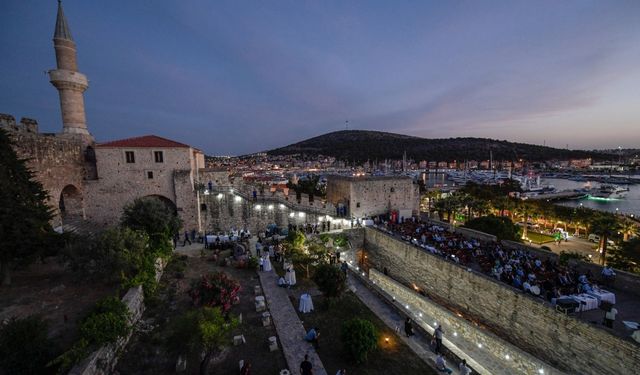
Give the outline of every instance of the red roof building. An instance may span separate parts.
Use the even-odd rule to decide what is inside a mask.
[[[101,148],[189,148],[192,146],[154,135],[146,135],[144,136],[129,138],[102,143],[97,144],[96,147]]]

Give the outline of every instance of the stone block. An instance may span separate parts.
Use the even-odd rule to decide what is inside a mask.
[[[266,310],[266,304],[263,302],[265,301],[256,301],[255,305],[256,311],[257,312],[262,312]]]
[[[254,295],[256,295],[257,296],[262,294],[262,290],[261,286],[257,285],[255,286],[254,287]]]
[[[268,338],[268,343],[270,352],[277,351],[278,349],[277,339],[276,336],[272,336]]]
[[[246,343],[246,341],[244,337],[244,335],[236,335],[238,336],[234,336],[233,340],[234,346],[238,346],[242,344]]]
[[[264,312],[261,319],[263,327],[267,327],[270,326],[271,322],[271,316],[269,312]]]

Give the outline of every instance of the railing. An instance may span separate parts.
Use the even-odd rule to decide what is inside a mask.
[[[221,193],[230,193],[241,197],[249,202],[264,203],[269,203],[267,202],[282,204],[293,210],[320,215],[335,215],[334,209],[328,207],[322,202],[318,202],[322,206],[314,206],[301,204],[294,200],[287,199],[275,194],[270,194],[258,193],[254,199],[253,194],[254,189],[242,189],[232,186],[213,186],[210,193],[214,194]]]

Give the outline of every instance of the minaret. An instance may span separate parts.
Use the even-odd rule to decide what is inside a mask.
[[[88,81],[85,75],[79,72],[77,66],[76,46],[71,35],[69,27],[62,8],[61,1],[59,0],[58,5],[57,17],[53,39],[56,56],[57,66],[57,70],[49,70],[50,80],[52,84],[59,92],[61,110],[63,125],[63,134],[70,135],[80,135],[86,142],[93,143],[93,138],[87,129],[84,105],[83,93],[88,87]]]

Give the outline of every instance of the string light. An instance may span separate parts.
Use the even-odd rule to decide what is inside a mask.
[[[454,337],[457,337],[457,332],[455,332],[453,333]]]
[[[477,344],[478,348],[482,349],[480,348],[482,348],[482,344],[479,343]]]
[[[509,354],[506,354],[505,357],[506,360],[509,360],[510,358]]]

